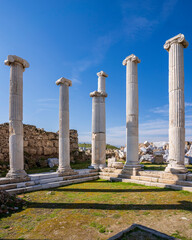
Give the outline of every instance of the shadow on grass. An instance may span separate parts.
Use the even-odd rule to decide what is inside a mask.
[[[18,209],[17,213],[22,211],[26,209],[26,208],[47,209],[80,209],[101,210],[130,210],[128,211],[135,210],[183,210],[187,211],[192,212],[192,202],[186,201],[179,201],[179,203],[177,204],[114,204],[94,203],[48,203],[30,202],[26,202],[26,207],[23,209]],[[10,217],[13,213],[14,212],[7,214],[0,214],[0,219],[3,218]]]
[[[88,189],[72,188],[55,188],[57,189],[53,189],[50,191],[67,192],[114,192],[118,193],[127,192],[162,192],[175,191],[175,190],[163,188],[151,189]]]
[[[192,202],[186,201],[179,201],[179,203],[177,204],[117,204],[89,203],[43,203],[29,202],[28,204],[28,208],[36,208],[55,209],[87,209],[106,210],[184,210],[192,212]]]

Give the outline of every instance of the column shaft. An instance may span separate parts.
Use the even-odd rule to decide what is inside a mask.
[[[92,166],[97,167],[104,167],[106,162],[106,143],[105,124],[105,98],[101,96],[97,97],[96,96],[92,98]]]
[[[126,165],[134,165],[138,164],[138,89],[137,68],[137,63],[130,61],[128,61],[127,65],[127,69],[126,94],[126,134],[127,138],[126,149]]]
[[[70,167],[70,152],[69,133],[69,90],[67,85],[63,84],[61,84],[60,89],[59,108],[59,170],[63,170],[71,168]]]
[[[104,168],[106,165],[106,129],[105,108],[105,99],[107,95],[105,91],[105,78],[109,76],[108,75],[102,71],[97,73],[98,79],[98,91],[93,92],[89,95],[92,97],[92,162],[91,167],[94,168]]]
[[[6,59],[5,64],[11,67],[10,72],[10,90],[9,113],[9,148],[10,166],[10,170],[7,175],[7,177],[14,178],[20,178],[22,179],[28,177],[24,169],[24,164],[23,141],[23,122],[22,124],[23,118],[23,74],[25,67],[29,67],[29,64],[25,60],[13,55],[9,55],[7,61]]]
[[[23,122],[22,124],[23,116],[23,68],[21,64],[19,63],[13,63],[11,67],[10,74],[10,92],[9,113],[9,139],[10,161],[10,170],[13,171],[23,170],[24,168],[23,142]]]
[[[182,35],[177,35],[177,36],[167,41],[164,48],[169,51],[169,164],[165,171],[168,172],[186,172],[187,170],[184,165],[185,145],[185,113],[184,90],[184,65],[183,48],[186,46],[181,43],[185,40],[181,39]],[[178,40],[180,39],[183,41]]]
[[[141,61],[133,54],[129,56],[123,61],[123,65],[126,65],[126,162],[123,171],[124,173],[131,174],[136,171],[140,169],[140,165],[138,159],[138,81],[137,64]]]
[[[69,86],[72,86],[72,82],[69,80],[65,78],[60,78],[60,79],[56,81],[56,85],[60,85],[59,107],[59,165],[58,170],[57,172],[62,175],[70,174],[74,173],[70,166],[70,147],[69,128]]]

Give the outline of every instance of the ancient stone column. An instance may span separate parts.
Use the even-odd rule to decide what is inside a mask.
[[[105,91],[105,78],[109,76],[108,75],[102,71],[97,73],[98,79],[98,91],[93,91],[95,92],[90,93],[90,97],[92,97],[92,160],[91,167],[94,168],[104,168],[106,165],[106,130],[105,109],[105,98],[107,97],[107,93]]]
[[[164,47],[169,53],[169,163],[165,170],[166,172],[177,173],[183,173],[188,172],[184,165],[185,145],[185,113],[184,90],[184,65],[183,48],[187,48],[188,44],[183,34],[178,34],[178,35],[166,41]]]
[[[126,65],[126,162],[123,169],[123,173],[129,175],[136,174],[139,169],[141,168],[138,159],[138,81],[137,64],[141,62],[140,61],[135,55],[132,54],[126,58],[123,62],[123,65]]]
[[[23,118],[23,72],[26,70],[24,69],[29,67],[29,63],[25,60],[17,56],[13,55],[9,55],[7,59],[4,63],[10,67],[10,90],[9,113],[9,149],[10,165],[10,169],[6,177],[11,178],[16,178],[23,179],[28,176],[24,170],[24,163],[23,140],[23,122],[22,124]]]
[[[63,77],[56,81],[56,85],[60,85],[59,105],[59,165],[58,170],[57,172],[62,175],[62,174],[66,174],[73,171],[70,166],[70,148],[69,129],[69,86],[72,86],[72,82],[65,78]]]

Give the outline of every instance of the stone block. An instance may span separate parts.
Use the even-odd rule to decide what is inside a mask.
[[[23,143],[23,147],[28,147],[29,143],[29,142],[25,140]]]
[[[2,148],[1,152],[4,153],[9,153],[9,148],[7,146],[6,148]]]
[[[44,154],[45,156],[50,155],[52,155],[53,152],[51,148],[47,147],[44,147]]]

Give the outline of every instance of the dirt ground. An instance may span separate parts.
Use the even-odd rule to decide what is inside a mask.
[[[56,239],[79,240],[104,240],[127,228],[134,223],[141,224],[159,231],[179,238],[188,240],[192,239],[192,193],[180,191],[150,187],[127,183],[113,183],[101,180],[78,184],[57,188],[23,194],[19,196],[27,201],[27,206],[21,211],[0,219],[0,239]]]

